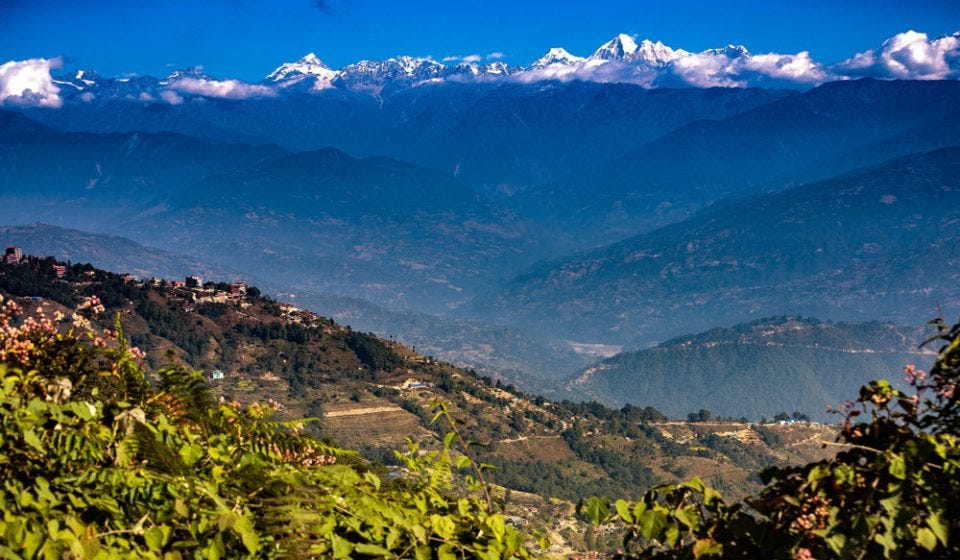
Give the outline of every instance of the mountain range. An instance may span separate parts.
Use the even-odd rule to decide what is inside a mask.
[[[606,246],[537,265],[510,281],[503,289],[474,301],[473,312],[486,318],[560,336],[579,336],[581,341],[617,341],[640,345],[687,332],[778,314],[801,313],[809,316],[853,320],[884,318],[914,325],[934,314],[938,305],[955,310],[960,304],[955,288],[960,278],[960,263],[955,252],[960,206],[960,146],[902,158],[827,180],[779,191],[720,202],[686,220]]]
[[[283,95],[288,92],[315,93],[331,90],[349,91],[380,97],[407,88],[443,83],[539,82],[555,80],[637,84],[646,87],[740,87],[749,86],[805,88],[829,81],[866,77],[942,79],[956,70],[955,58],[960,46],[960,33],[931,39],[922,33],[907,31],[891,37],[878,48],[855,54],[851,58],[829,65],[814,61],[808,52],[753,54],[743,45],[728,45],[694,53],[647,39],[639,40],[623,33],[616,36],[585,57],[575,55],[560,47],[552,47],[541,57],[527,66],[510,66],[495,56],[481,63],[481,56],[449,57],[440,62],[429,57],[398,56],[382,60],[361,60],[334,71],[312,52],[295,61],[282,63],[256,84],[232,79],[218,79],[203,73],[201,66],[174,72],[162,79],[148,76],[104,77],[89,68],[49,77],[44,92],[23,92],[14,96],[19,103],[49,106],[65,102],[89,102],[98,98],[124,99],[139,103],[179,105],[198,98],[242,99]],[[53,68],[58,63],[41,63]]]
[[[819,64],[823,77],[803,85],[717,75],[720,84],[673,82],[689,64],[722,59],[724,68],[755,71],[768,59],[735,46],[696,53],[619,35],[584,58],[557,47],[524,69],[466,60],[457,66],[407,56],[329,69],[314,55],[282,65],[258,84],[212,78],[196,68],[163,77],[106,78],[86,70],[56,77],[59,105],[6,100],[0,113],[0,224],[46,224],[78,230],[64,234],[45,226],[7,231],[40,240],[63,258],[96,260],[138,274],[185,276],[184,269],[255,280],[276,296],[306,304],[386,336],[392,335],[442,358],[554,395],[578,396],[558,385],[599,357],[648,348],[676,336],[783,315],[856,322],[887,321],[913,326],[929,318],[937,306],[957,306],[958,262],[949,249],[956,243],[960,88],[956,79],[848,79]],[[599,73],[613,69],[654,76],[652,83]],[[606,399],[618,391],[583,386],[580,395]],[[957,36],[922,43],[946,53]],[[155,266],[166,254],[175,266]],[[778,59],[788,69],[798,58]]]

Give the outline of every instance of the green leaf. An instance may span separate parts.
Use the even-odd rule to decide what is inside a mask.
[[[468,468],[472,463],[471,459],[465,455],[459,455],[455,461],[455,466],[460,469]]]
[[[24,442],[39,451],[44,453],[44,448],[39,438],[33,429],[24,430],[23,435]]]
[[[927,525],[945,547],[949,544],[949,525],[941,517],[940,512],[931,510],[928,514],[927,521]]]
[[[619,516],[624,522],[629,523],[633,523],[634,519],[632,514],[630,510],[629,503],[622,499],[618,499],[615,503],[615,507],[617,512]]]
[[[831,477],[831,471],[829,466],[825,465],[818,465],[810,469],[807,478],[808,482],[814,482],[823,478]]]
[[[693,479],[684,483],[683,486],[684,486],[698,493],[704,493],[705,489],[705,485],[699,477],[694,477]]]
[[[905,480],[907,477],[907,467],[903,456],[898,454],[893,454],[890,460],[888,468],[889,473],[894,477],[901,480]]]
[[[450,518],[436,514],[430,515],[430,523],[435,533],[445,540],[451,540],[455,536],[456,528],[455,523]]]
[[[502,542],[504,536],[506,532],[506,527],[504,517],[498,514],[488,516],[484,523],[490,530],[494,537],[498,542]]]
[[[179,454],[181,458],[187,466],[192,466],[203,457],[204,453],[202,448],[196,444],[185,444],[179,449]]]
[[[248,517],[239,514],[235,519],[232,530],[239,535],[245,547],[250,554],[256,554],[259,549],[259,537],[252,523]]]
[[[689,528],[695,528],[695,521],[691,518],[687,509],[685,508],[681,507],[674,510],[673,514],[676,519],[685,526]]]
[[[375,556],[387,556],[392,555],[390,551],[380,546],[367,543],[359,543],[354,546],[354,551],[360,554]]]
[[[929,552],[931,552],[937,547],[937,537],[931,529],[927,527],[921,527],[917,532],[916,539],[918,544]]]
[[[838,533],[833,533],[824,539],[827,545],[839,556],[845,545],[847,540],[845,535]]]
[[[451,431],[446,434],[444,438],[444,448],[450,449],[454,443],[459,439],[459,435],[455,432]]]
[[[377,475],[372,472],[364,472],[364,479],[373,486],[374,486],[375,490],[379,491],[381,486],[381,480]]]
[[[609,514],[609,505],[606,499],[593,496],[588,499],[586,511],[589,519],[592,523],[598,525],[604,522]]]
[[[352,558],[353,544],[335,534],[331,538],[333,546],[333,552],[334,558]]]
[[[165,545],[170,532],[170,528],[165,526],[154,526],[144,531],[144,539],[149,549],[156,552],[160,552]]]
[[[666,518],[662,513],[652,510],[646,510],[639,519],[640,531],[643,537],[649,540],[661,540],[661,533],[666,525]]]

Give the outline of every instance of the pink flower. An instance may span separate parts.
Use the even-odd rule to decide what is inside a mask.
[[[950,400],[953,396],[956,388],[956,384],[950,383],[940,389],[939,394],[943,397]]]

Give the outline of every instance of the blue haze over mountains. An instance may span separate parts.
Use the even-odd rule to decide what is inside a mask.
[[[180,103],[158,103],[160,80],[146,77],[123,81],[86,73],[61,76],[62,108],[5,105],[0,112],[0,224],[44,223],[99,234],[119,235],[184,257],[182,266],[249,277],[302,304],[365,329],[406,337],[421,349],[559,396],[594,397],[618,404],[621,388],[648,385],[666,400],[661,363],[647,371],[634,353],[613,359],[586,383],[574,383],[596,357],[590,348],[639,350],[665,340],[722,326],[735,330],[773,315],[807,315],[821,320],[921,324],[941,305],[948,313],[960,310],[960,238],[960,81],[847,79],[810,87],[650,88],[635,84],[569,80],[432,80],[447,70],[416,66],[416,77],[385,64],[367,67],[361,81],[321,88],[299,81],[268,95],[218,98],[180,93]],[[860,378],[816,385],[808,369],[794,368],[808,383],[810,400],[781,404],[810,407],[873,376],[880,364],[903,365],[919,339],[884,349],[887,361],[857,361],[869,343],[843,355],[847,368],[873,367]],[[851,350],[846,335],[913,331],[870,323],[822,323],[811,318],[798,324],[830,332],[837,352]],[[16,230],[26,248],[30,239],[76,239],[80,233],[35,226]],[[729,406],[729,398],[709,402],[720,414],[761,414],[758,409]],[[750,350],[764,364],[784,359],[750,337]],[[693,348],[670,342],[670,357],[694,356]],[[104,254],[94,238],[84,238],[92,259]],[[128,266],[147,274],[152,266],[142,260]],[[712,358],[716,368],[730,368],[730,358]],[[209,77],[195,71],[183,75],[201,82]],[[810,358],[792,353],[791,364]]]

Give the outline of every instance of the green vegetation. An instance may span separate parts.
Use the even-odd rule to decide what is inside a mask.
[[[834,458],[796,467],[769,468],[761,474],[767,485],[757,496],[730,506],[717,491],[697,481],[654,488],[635,503],[617,499],[612,513],[607,499],[592,498],[581,505],[594,523],[617,522],[627,527],[620,558],[760,558],[806,560],[818,559],[911,558],[957,559],[960,553],[960,505],[950,498],[960,493],[960,403],[956,385],[960,382],[960,323],[950,328],[941,320],[935,322],[940,333],[933,339],[945,342],[929,375],[910,365],[905,369],[911,392],[900,391],[883,379],[862,386],[857,403],[848,403],[836,446],[843,450]]]
[[[789,419],[792,410],[794,419],[801,420],[805,417],[818,421],[831,421],[824,411],[825,404],[838,404],[862,385],[883,372],[920,359],[916,344],[924,335],[922,328],[901,326],[878,322],[860,323],[836,323],[801,317],[782,316],[759,320],[672,339],[652,348],[622,353],[601,361],[590,368],[593,373],[572,385],[570,390],[581,391],[607,405],[620,406],[626,401],[639,405],[654,405],[669,416],[685,418],[692,412],[691,421],[704,421],[699,413],[712,411],[712,417],[747,417],[755,421],[762,418]]]
[[[150,385],[139,362],[143,355],[128,348],[121,332],[101,333],[86,329],[90,316],[75,316],[75,325],[64,333],[49,319],[21,318],[19,305],[8,299],[0,316],[0,475],[5,483],[0,494],[0,556],[7,558],[290,558],[325,557],[508,558],[528,556],[520,534],[492,509],[484,483],[476,481],[464,491],[454,488],[454,472],[461,468],[480,470],[467,455],[451,453],[457,435],[451,431],[440,450],[421,455],[414,445],[408,454],[397,454],[407,473],[395,481],[384,481],[353,454],[303,435],[303,421],[283,422],[270,419],[280,403],[242,405],[216,402],[201,374],[178,366],[161,369],[156,383]],[[103,309],[93,297],[84,306],[90,315]]]
[[[497,557],[528,554],[522,547],[536,527],[567,544],[610,549],[611,527],[586,532],[564,513],[529,513],[505,496],[503,513],[490,513],[486,481],[516,490],[573,500],[592,494],[644,496],[638,503],[620,502],[612,516],[607,501],[584,502],[595,521],[619,520],[628,536],[625,557],[770,557],[858,558],[858,554],[948,557],[955,552],[956,507],[937,500],[957,491],[957,409],[952,392],[958,365],[938,365],[927,379],[913,370],[913,385],[932,398],[915,400],[880,381],[864,390],[859,410],[850,410],[837,447],[819,450],[819,440],[836,432],[808,424],[750,426],[700,409],[689,422],[670,421],[655,408],[564,402],[529,397],[501,381],[481,377],[306,312],[260,297],[224,304],[197,303],[174,287],[124,282],[120,277],[77,264],[69,267],[66,282],[52,277],[52,262],[37,258],[22,265],[0,267],[0,289],[48,317],[19,322],[9,302],[2,337],[4,386],[0,399],[0,475],[10,481],[0,493],[6,515],[0,533],[11,556],[222,557],[430,556]],[[90,314],[105,307],[119,315],[138,348],[128,349],[118,324],[107,330]],[[753,494],[743,505],[723,500],[699,481],[663,487],[662,483],[699,476],[734,500]],[[218,367],[228,375],[210,386],[191,367]],[[305,434],[337,438],[362,451],[362,456]],[[954,347],[941,352],[941,362],[957,352],[957,327],[943,335]],[[527,538],[497,521],[519,515]],[[414,442],[405,455],[393,452],[408,434]],[[855,424],[856,413],[874,413],[873,422]],[[797,411],[777,413],[778,420],[803,417]],[[949,417],[951,422],[940,428],[928,419]],[[75,314],[73,327],[56,313]],[[30,299],[44,289],[50,301]],[[765,468],[766,488],[755,473]],[[464,438],[484,446],[460,446]],[[324,415],[322,424],[302,419]]]
[[[284,405],[277,415],[290,421],[353,409],[402,409],[396,413],[385,412],[312,422],[306,430],[319,437],[332,438],[360,451],[365,459],[398,466],[394,453],[410,435],[425,448],[437,449],[444,434],[431,420],[430,401],[437,398],[449,403],[456,416],[465,421],[464,434],[487,445],[477,450],[479,459],[503,467],[487,475],[496,484],[572,501],[594,494],[623,493],[638,495],[654,485],[696,475],[709,476],[737,496],[760,489],[754,470],[773,464],[796,464],[824,456],[815,444],[787,447],[798,440],[830,435],[828,429],[808,428],[805,434],[755,440],[711,437],[711,433],[739,429],[715,421],[694,432],[661,433],[668,428],[652,426],[667,419],[654,407],[612,409],[598,403],[555,402],[527,395],[499,379],[491,379],[415,353],[408,348],[336,324],[331,320],[281,304],[249,288],[246,298],[221,303],[226,284],[208,283],[209,289],[188,291],[168,283],[134,282],[86,265],[70,265],[65,280],[55,278],[53,260],[31,258],[26,264],[0,266],[0,283],[8,283],[8,294],[51,317],[56,309],[68,315],[93,294],[101,294],[109,316],[119,312],[132,345],[146,352],[146,375],[156,377],[172,358],[189,368],[224,372],[225,377],[212,382],[215,396],[247,404],[273,399]],[[40,290],[59,290],[61,307],[50,300],[29,299]],[[414,391],[402,389],[402,383],[411,378],[427,385]],[[209,291],[219,287],[221,296]]]

